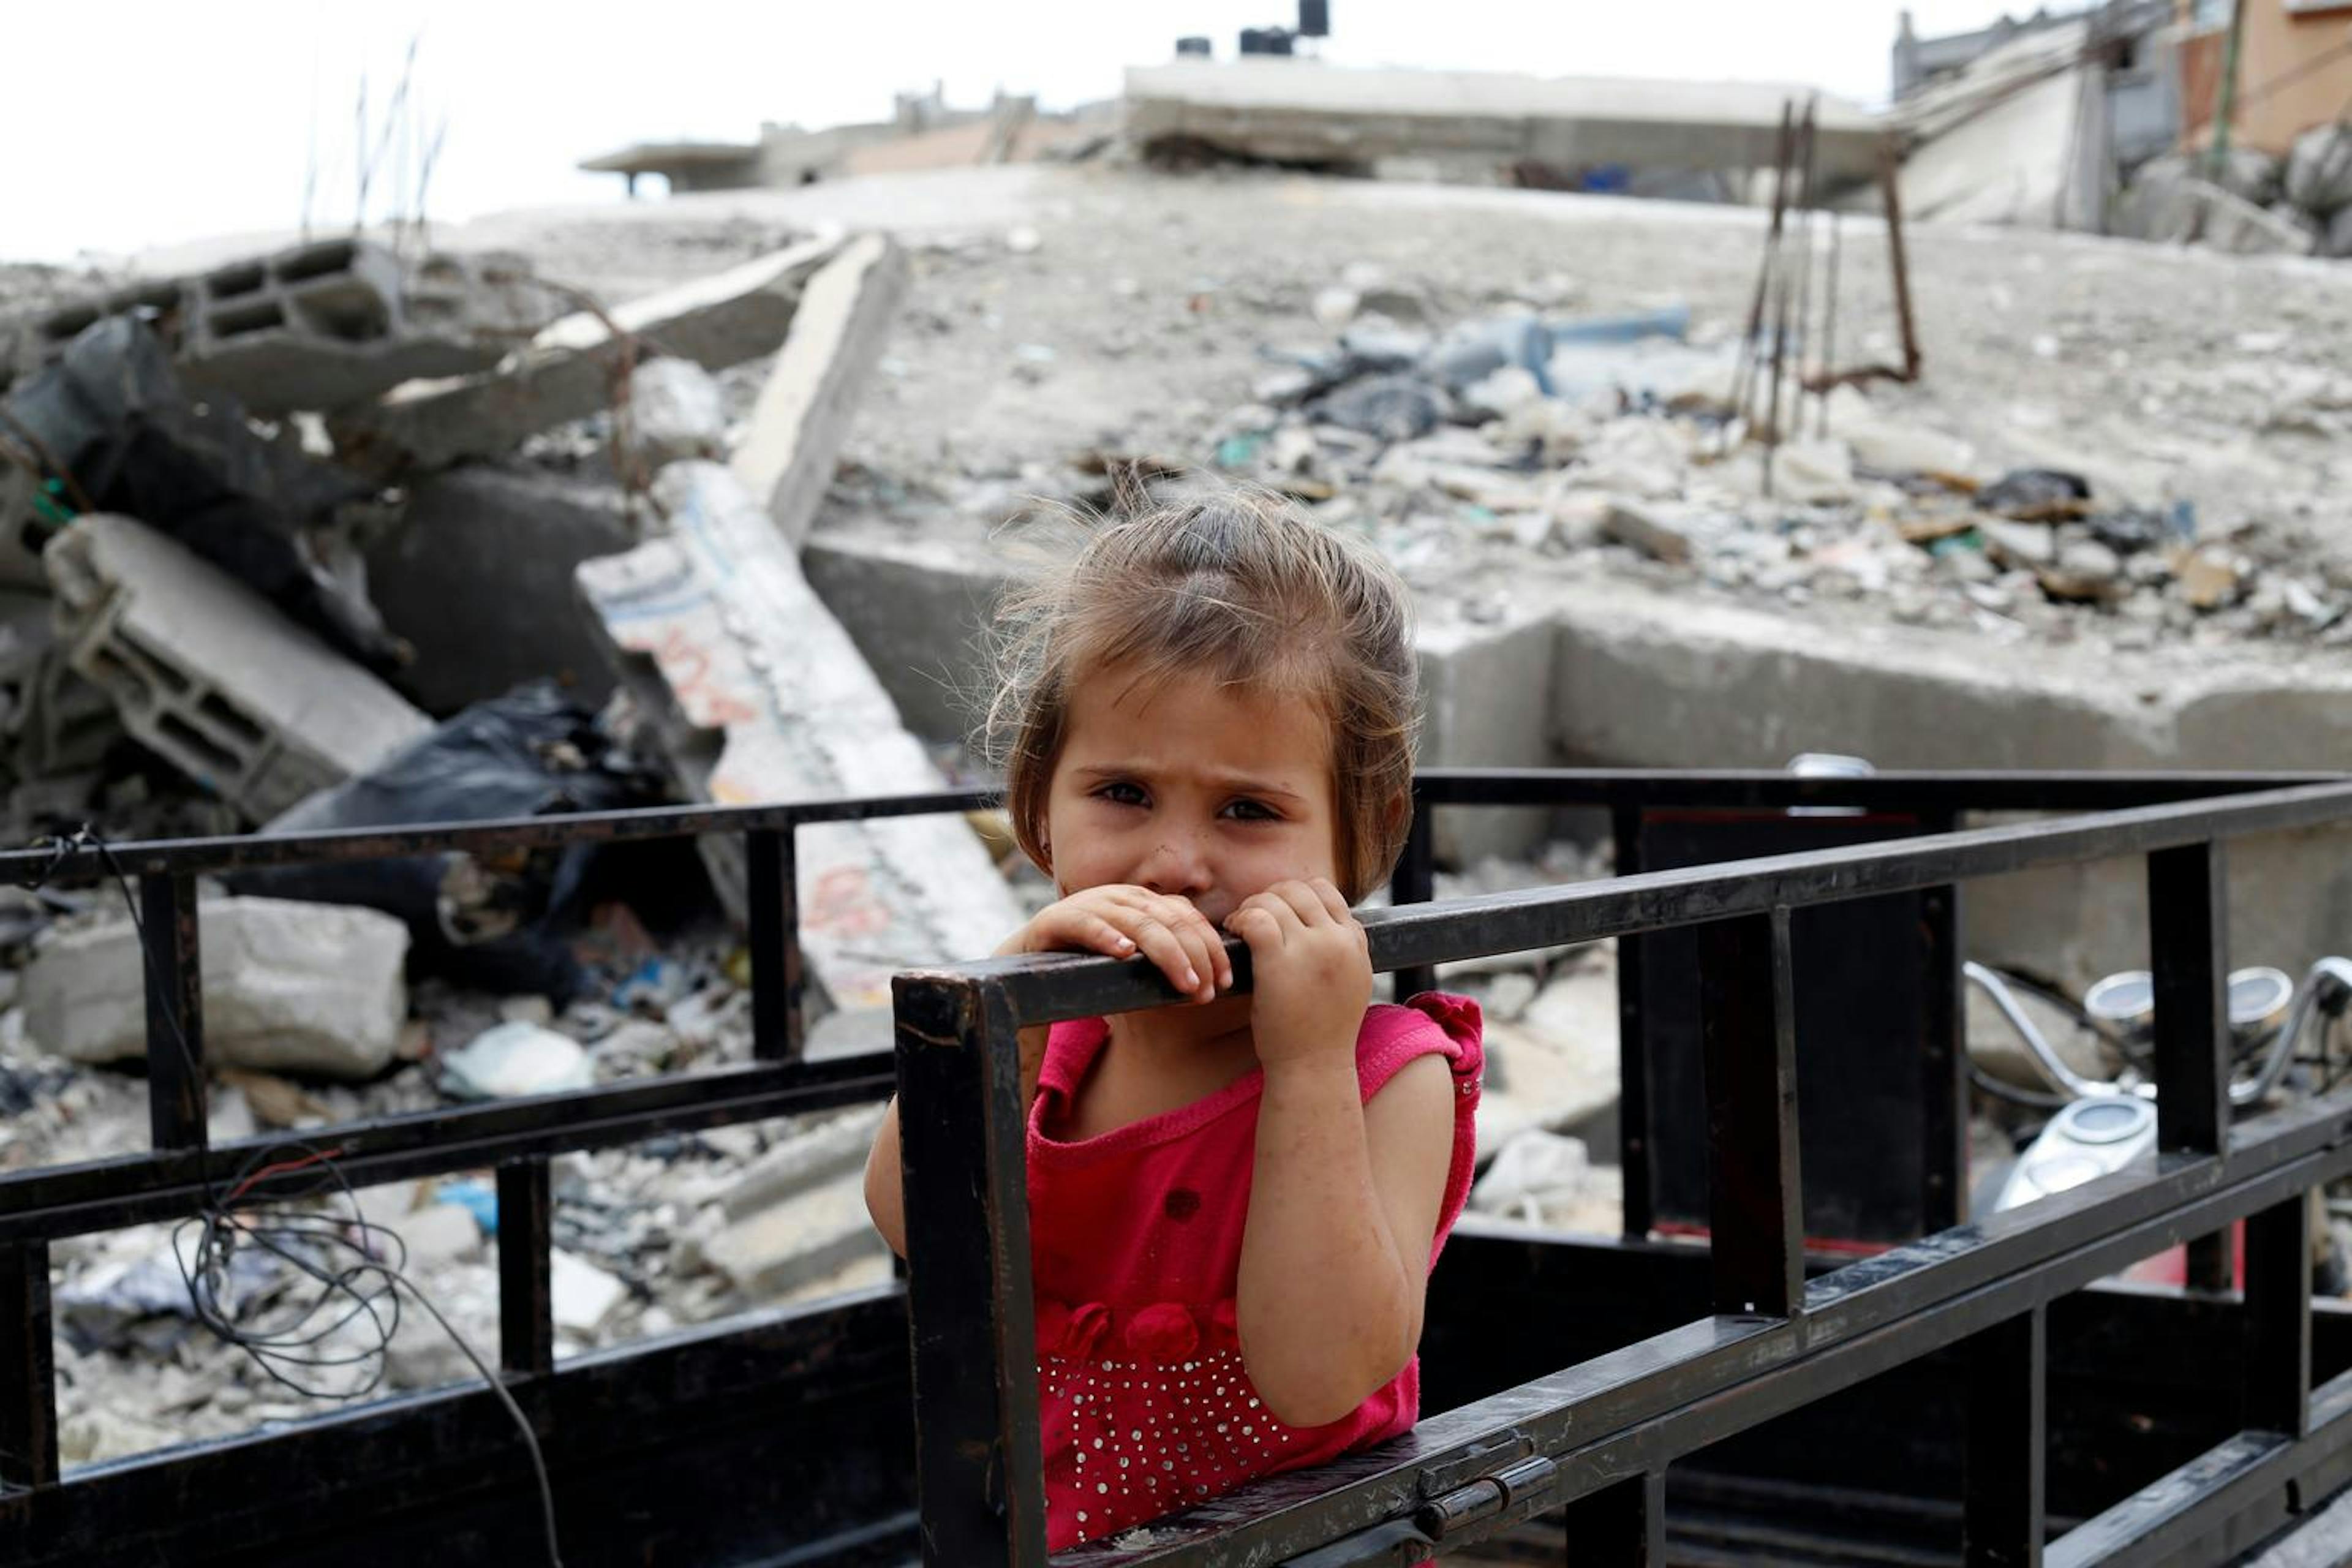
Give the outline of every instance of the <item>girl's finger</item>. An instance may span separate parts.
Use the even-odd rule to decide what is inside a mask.
[[[1287,880],[1276,884],[1267,891],[1285,912],[1305,928],[1323,923],[1327,918],[1327,910],[1312,888],[1303,881]]]
[[[1352,920],[1352,912],[1336,885],[1328,879],[1318,876],[1307,884],[1319,900],[1326,912],[1336,921],[1344,923]]]
[[[1121,927],[1137,942],[1144,956],[1152,960],[1178,990],[1189,995],[1199,991],[1202,983],[1195,960],[1177,933],[1155,914],[1122,911],[1127,917]]]

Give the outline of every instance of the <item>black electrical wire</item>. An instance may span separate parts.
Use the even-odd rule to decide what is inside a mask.
[[[219,1339],[241,1351],[272,1381],[304,1397],[339,1401],[366,1399],[383,1384],[390,1343],[399,1326],[402,1289],[437,1323],[506,1410],[520,1435],[537,1483],[549,1563],[562,1568],[551,1484],[535,1431],[505,1384],[406,1272],[406,1246],[394,1229],[365,1218],[354,1190],[333,1160],[341,1151],[291,1140],[255,1152],[224,1191],[214,1185],[209,1145],[197,1146],[201,1209],[173,1230],[173,1251],[197,1321]],[[70,851],[94,850],[116,882],[126,903],[151,987],[167,988],[126,871],[104,839],[86,824],[68,838],[44,840],[53,856],[36,889]],[[237,1288],[235,1261],[245,1249],[257,1249],[311,1282],[279,1308],[257,1307]],[[165,1011],[171,1033],[192,1084],[205,1080],[176,1012]],[[354,1365],[370,1369],[358,1386],[322,1387],[315,1374]],[[341,1331],[365,1319],[357,1349],[339,1352],[332,1342]],[[307,1183],[288,1182],[308,1172]]]

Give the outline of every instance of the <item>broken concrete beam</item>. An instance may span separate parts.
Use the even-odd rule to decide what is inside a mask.
[[[404,970],[410,935],[401,921],[373,910],[257,898],[205,899],[199,905],[199,946],[204,985],[204,1046],[208,1062],[351,1079],[371,1078],[390,1063],[407,1013]],[[146,975],[139,937],[126,915],[96,926],[54,931],[40,941],[24,973],[22,997],[27,1037],[51,1054],[91,1063],[142,1058],[146,1048]]]
[[[784,340],[808,279],[840,247],[836,237],[803,242],[736,268],[600,312],[583,311],[558,321],[490,370],[452,378],[415,381],[394,388],[373,405],[345,411],[330,423],[340,454],[380,470],[413,466],[437,469],[466,459],[502,455],[541,429],[595,413],[613,400],[614,376],[639,339],[650,349],[718,370],[769,352]]]
[[[594,707],[608,696],[613,685],[603,650],[580,604],[572,575],[581,562],[627,550],[637,539],[618,488],[516,464],[466,465],[416,484],[399,524],[376,542],[365,558],[369,593],[390,629],[414,646],[416,657],[400,677],[404,689],[428,712],[444,715],[503,694],[524,681],[553,676],[584,704]]]
[[[932,791],[945,783],[850,638],[810,588],[791,549],[761,506],[725,467],[691,461],[666,468],[653,489],[670,531],[624,555],[583,564],[578,584],[612,649],[617,673],[648,717],[688,794],[724,805]],[[812,826],[798,833],[797,882],[808,968],[836,1007],[887,1006],[890,974],[900,969],[983,955],[1022,921],[1019,907],[983,847],[959,817],[912,817]],[[699,840],[721,897],[739,921],[746,914],[746,874],[740,838],[721,834]]]
[[[881,1252],[884,1246],[867,1215],[861,1176],[853,1173],[732,1223],[701,1246],[701,1258],[747,1297],[772,1297],[834,1272],[859,1258]]]
[[[751,418],[750,428],[731,460],[734,473],[764,505],[787,541],[796,548],[803,543],[833,473],[837,452],[905,292],[908,268],[903,251],[884,235],[866,235],[852,242],[812,277]]]
[[[105,691],[134,736],[258,825],[315,792],[369,770],[431,728],[431,721],[384,684],[298,627],[251,589],[155,531],[128,518],[91,513],[50,540],[43,558],[57,592],[61,632],[73,669]]]
[[[229,263],[198,276],[146,281],[58,307],[27,321],[14,351],[16,371],[26,374],[58,357],[81,331],[104,317],[139,312],[151,315],[188,384],[232,393],[253,413],[273,416],[297,410],[332,410],[364,402],[407,380],[464,374],[494,365],[512,342],[559,315],[552,294],[514,262],[486,266],[452,258],[429,258],[412,278],[394,253],[369,242],[341,237]]]
[[[729,1221],[736,1221],[793,1197],[814,1186],[862,1168],[883,1114],[879,1105],[848,1112],[773,1147],[750,1164],[719,1201]]]

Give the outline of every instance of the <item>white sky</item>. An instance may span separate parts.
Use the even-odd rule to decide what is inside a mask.
[[[314,221],[346,223],[357,208],[353,151],[362,79],[374,137],[412,38],[417,48],[409,125],[446,125],[426,205],[440,222],[515,206],[620,200],[620,179],[578,173],[577,161],[646,139],[753,140],[763,119],[813,126],[887,117],[892,91],[944,80],[951,103],[981,103],[998,86],[1058,105],[1117,95],[1122,66],[1164,61],[1180,34],[1205,34],[1228,58],[1240,27],[1295,22],[1295,0],[376,0],[332,5],[286,0],[115,0],[111,5],[8,6],[9,81],[0,91],[0,258],[56,260],[298,224],[315,146]],[[1874,104],[1885,97],[1898,0],[1330,0],[1332,62],[1804,83]],[[1964,30],[2000,14],[1998,0],[1908,0],[1922,35]],[[382,163],[368,212],[387,215],[397,148]]]

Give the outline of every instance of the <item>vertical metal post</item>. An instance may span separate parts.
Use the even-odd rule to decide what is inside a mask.
[[[551,1297],[552,1203],[550,1167],[546,1156],[533,1155],[503,1163],[498,1167],[497,1179],[501,1366],[510,1375],[545,1374],[553,1370],[555,1341]]]
[[[2037,1568],[2042,1563],[2045,1517],[2047,1331],[2045,1309],[2039,1306],[1976,1334],[1966,1342],[1965,1563],[1968,1568]]]
[[[804,973],[799,931],[794,829],[756,829],[747,832],[749,938],[752,984],[752,1055],[763,1062],[799,1060],[804,1050]]]
[[[1916,382],[1920,374],[1923,363],[1910,285],[1900,193],[1901,153],[1893,135],[1881,139],[1881,191],[1889,247],[1889,262],[1894,300],[1904,361],[1902,381]]]
[[[1710,1140],[1710,1226],[1715,1308],[1718,1313],[1796,1316],[1802,1301],[1802,1230],[1798,1134],[1790,911],[1782,906],[1769,912],[1711,922],[1698,929],[1701,1031]]]
[[[1665,1516],[1664,1471],[1636,1475],[1577,1500],[1565,1509],[1566,1563],[1570,1568],[1665,1568]]]
[[[59,1478],[55,1389],[55,1353],[49,1274],[49,1248],[44,1240],[0,1246],[0,1494],[54,1485]]]
[[[1930,1234],[1961,1225],[1966,1219],[1970,1089],[1964,1035],[1965,1000],[1962,974],[1961,889],[1957,884],[1927,888],[1920,893],[1920,914],[1927,952],[1922,995],[1922,1173],[1921,1213],[1924,1230]],[[1957,825],[1949,816],[1925,825],[1931,833],[1950,832]]]
[[[2165,1151],[2220,1154],[2226,1146],[2228,1072],[2226,885],[2222,845],[2211,842],[2152,852],[2147,858],[2147,871],[2159,1147]]]
[[[1434,896],[1433,810],[1416,786],[1412,798],[1412,819],[1403,848],[1391,877],[1391,902],[1396,906],[1430,901]],[[1412,965],[1393,971],[1393,994],[1398,1003],[1436,987],[1437,980],[1434,965]]]
[[[140,879],[141,924],[145,941],[146,1042],[152,1144],[158,1151],[205,1148],[207,1142],[207,1111],[204,1068],[200,939],[194,879],[157,874]]]
[[[2246,1223],[2244,1310],[2248,1334],[2246,1426],[2299,1439],[2308,1435],[2312,1360],[2310,1194],[2300,1193],[2251,1216]]]
[[[1001,989],[983,983],[904,973],[893,978],[917,1435],[917,1474],[923,1562],[929,1568],[1034,1568],[1045,1561],[1045,1523],[1026,1188],[1024,1112],[1015,1020]]]
[[[1622,1234],[1636,1238],[1647,1237],[1654,1224],[1649,1069],[1642,1001],[1643,936],[1622,936],[1617,942],[1620,1079],[1619,1115],[1622,1189]],[[1642,870],[1642,808],[1637,803],[1621,802],[1612,806],[1614,876],[1633,876]]]

